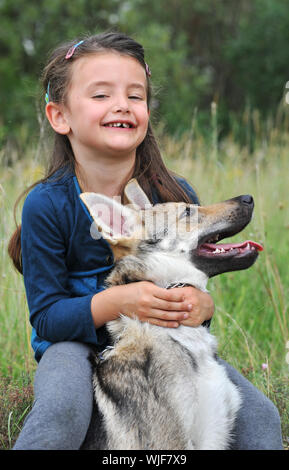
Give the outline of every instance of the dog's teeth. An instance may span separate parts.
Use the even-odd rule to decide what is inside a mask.
[[[223,248],[219,249],[220,248],[216,248],[213,252],[214,253],[224,253],[227,251]]]

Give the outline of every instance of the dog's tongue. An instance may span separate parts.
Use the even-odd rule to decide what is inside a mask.
[[[214,250],[217,248],[222,248],[225,250],[236,249],[245,248],[249,243],[250,247],[255,247],[258,251],[263,251],[263,246],[260,244],[256,242],[249,240],[245,241],[245,242],[237,244],[222,244],[218,243],[218,244],[205,243],[201,245],[203,249],[204,248]]]

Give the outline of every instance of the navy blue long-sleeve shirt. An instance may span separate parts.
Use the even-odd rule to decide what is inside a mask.
[[[31,342],[37,362],[51,343],[68,340],[74,340],[102,347],[107,341],[107,335],[104,327],[95,330],[91,312],[91,301],[94,294],[104,289],[104,280],[113,266],[113,254],[107,241],[102,238],[95,240],[90,233],[92,220],[79,196],[80,189],[74,172],[68,170],[64,172],[58,172],[46,182],[38,184],[26,197],[23,208],[22,217],[21,244],[24,282],[32,327],[32,337]],[[198,199],[194,191],[185,180],[179,178],[179,182],[195,204],[198,204]]]

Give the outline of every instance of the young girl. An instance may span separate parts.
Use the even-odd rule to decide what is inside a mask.
[[[43,80],[46,97],[46,115],[55,133],[54,148],[48,174],[29,193],[24,203],[20,238],[20,226],[10,240],[9,252],[16,267],[23,273],[32,327],[32,346],[39,363],[35,377],[35,402],[16,443],[14,449],[79,449],[85,438],[91,417],[93,397],[90,365],[88,359],[91,344],[103,351],[108,341],[104,324],[121,314],[128,315],[133,311],[140,320],[168,328],[176,328],[182,323],[194,327],[210,321],[215,308],[210,296],[192,287],[162,289],[147,281],[104,289],[104,281],[113,265],[113,257],[108,243],[102,238],[95,240],[90,233],[91,220],[79,197],[81,191],[102,193],[110,197],[123,194],[124,186],[132,176],[136,178],[152,202],[183,201],[198,203],[196,194],[186,181],[169,172],[164,165],[149,122],[151,91],[149,66],[145,63],[143,47],[123,34],[110,32],[67,43],[56,49],[45,68]],[[243,404],[236,426],[234,449],[282,449],[279,414],[273,404],[227,363],[223,362],[232,381],[238,385],[243,397]]]

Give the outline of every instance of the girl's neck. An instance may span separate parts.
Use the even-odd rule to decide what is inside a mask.
[[[131,178],[133,174],[135,163],[135,158],[126,160],[121,159],[113,161],[97,161],[83,164],[79,162],[76,162],[75,171],[80,187],[83,192],[94,192],[103,194],[110,197],[120,195],[125,184]]]

